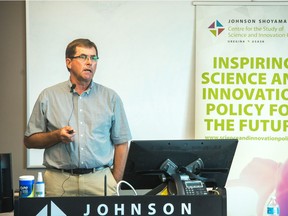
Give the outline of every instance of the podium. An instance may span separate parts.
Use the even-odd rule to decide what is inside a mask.
[[[15,216],[54,216],[75,215],[79,216],[81,215],[88,216],[86,215],[96,216],[100,215],[115,216],[149,215],[162,216],[171,215],[180,216],[184,215],[201,216],[227,216],[226,193],[225,188],[220,195],[216,195],[212,194],[204,195],[187,196],[183,195],[177,196],[150,196],[152,195],[130,196],[80,197],[56,197],[34,198],[17,198],[15,201]]]

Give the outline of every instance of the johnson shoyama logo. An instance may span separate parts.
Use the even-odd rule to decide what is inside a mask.
[[[225,29],[224,26],[219,22],[221,21],[215,20],[208,28],[212,34],[216,37],[220,35]]]
[[[55,216],[66,216],[66,214],[52,201],[51,200],[50,205],[48,204],[41,209],[36,216],[50,216],[48,215]],[[50,213],[49,215],[49,211],[50,209]]]

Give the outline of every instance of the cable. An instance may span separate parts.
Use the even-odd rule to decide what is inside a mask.
[[[76,86],[74,83],[73,85],[75,85],[75,87],[72,86],[71,89],[70,93],[72,94],[72,110],[68,119],[68,126],[70,126],[70,121],[72,117],[74,110],[74,89]]]
[[[215,195],[220,195],[220,192],[216,189],[211,189],[213,190],[209,190],[208,192]]]
[[[123,180],[122,180],[118,182],[117,187],[117,195],[120,196],[119,191],[121,184],[124,183],[130,187],[133,191],[136,196],[137,196],[137,192],[136,191],[133,187],[132,185],[127,182]]]
[[[69,175],[63,182],[61,186],[62,188],[63,192],[60,197],[62,197],[65,193],[66,192],[64,188],[64,185],[65,183],[70,177],[71,176],[69,172]]]
[[[70,126],[70,122],[73,114],[74,112],[74,89],[76,88],[76,84],[72,84],[70,91],[70,92],[72,96],[72,109],[70,115],[68,119],[68,126]],[[70,158],[71,158],[70,152],[69,152],[68,148],[68,144],[66,144],[65,143],[65,148]],[[69,144],[70,145],[73,143],[71,142]],[[72,132],[73,134],[73,129]]]

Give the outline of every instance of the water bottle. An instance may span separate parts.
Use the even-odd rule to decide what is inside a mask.
[[[38,172],[37,183],[36,181],[35,188],[35,197],[45,197],[45,184],[43,180],[42,173],[43,172]]]
[[[280,216],[280,209],[279,205],[276,200],[276,197],[274,196],[272,196],[268,204],[267,205],[267,216]]]

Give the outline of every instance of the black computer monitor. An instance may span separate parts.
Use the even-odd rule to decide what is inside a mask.
[[[217,187],[224,188],[227,180],[230,169],[238,142],[236,139],[231,139],[199,140],[195,139],[193,140],[135,140],[131,141],[123,179],[132,185],[136,189],[152,189],[162,184],[160,167],[165,160],[169,159],[175,163],[179,168],[184,167],[200,158],[204,164],[204,168],[201,170],[197,170],[200,172],[198,176],[206,180],[206,187]]]

